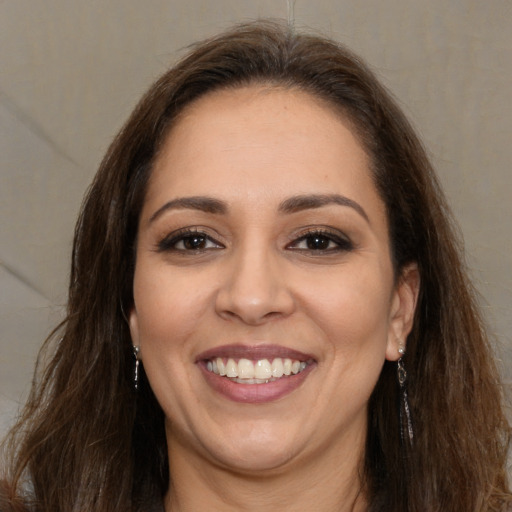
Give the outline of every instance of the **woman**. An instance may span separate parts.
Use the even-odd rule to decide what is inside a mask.
[[[3,483],[1,510],[71,511],[224,510],[406,511],[504,511],[511,500],[505,469],[510,430],[502,411],[499,381],[463,264],[447,206],[420,142],[390,97],[358,58],[329,40],[298,34],[276,23],[260,22],[239,27],[201,44],[150,88],[109,150],[87,196],[76,228],[67,319],[55,332],[55,351],[11,437],[9,471]]]

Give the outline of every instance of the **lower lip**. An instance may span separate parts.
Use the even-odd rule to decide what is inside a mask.
[[[297,374],[280,378],[271,382],[259,384],[244,384],[238,383],[209,371],[204,363],[199,363],[199,366],[202,371],[206,381],[215,391],[232,401],[244,403],[265,403],[275,401],[289,394],[299,387],[313,369],[315,364],[308,364],[304,370]]]

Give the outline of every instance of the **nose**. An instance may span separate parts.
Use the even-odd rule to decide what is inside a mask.
[[[271,249],[241,252],[233,256],[226,264],[226,270],[216,297],[216,312],[225,319],[236,319],[248,325],[260,325],[272,319],[289,316],[295,310],[295,302],[286,277],[286,273],[278,261],[279,257],[271,254]]]

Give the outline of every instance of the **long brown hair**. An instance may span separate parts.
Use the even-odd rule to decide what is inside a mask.
[[[133,388],[133,353],[124,312],[131,308],[137,224],[152,163],[167,132],[185,106],[210,91],[256,83],[300,89],[323,99],[350,122],[371,158],[375,184],[386,206],[396,280],[407,263],[416,262],[421,273],[421,290],[413,329],[408,339],[405,359],[415,434],[413,447],[401,441],[395,364],[386,362],[368,406],[369,426],[362,479],[371,512],[427,512],[494,511],[512,500],[507,486],[506,461],[510,430],[502,410],[499,379],[463,261],[460,244],[440,187],[422,146],[407,120],[376,78],[359,59],[339,44],[321,37],[299,34],[278,22],[262,21],[241,26],[200,44],[149,89],[109,149],[88,192],[76,226],[67,317],[45,344],[44,353],[53,355],[34,383],[29,401],[5,445],[6,467],[0,499],[1,511],[24,510],[54,512],[147,510],[162,499],[170,482],[162,411],[142,374],[138,393]]]

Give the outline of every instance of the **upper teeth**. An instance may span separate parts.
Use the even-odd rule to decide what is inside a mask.
[[[264,381],[290,375],[299,373],[306,368],[307,363],[287,358],[273,358],[272,363],[267,359],[263,359],[255,361],[242,358],[237,361],[232,358],[225,359],[218,357],[207,362],[207,369],[217,375],[240,379],[256,379]]]

